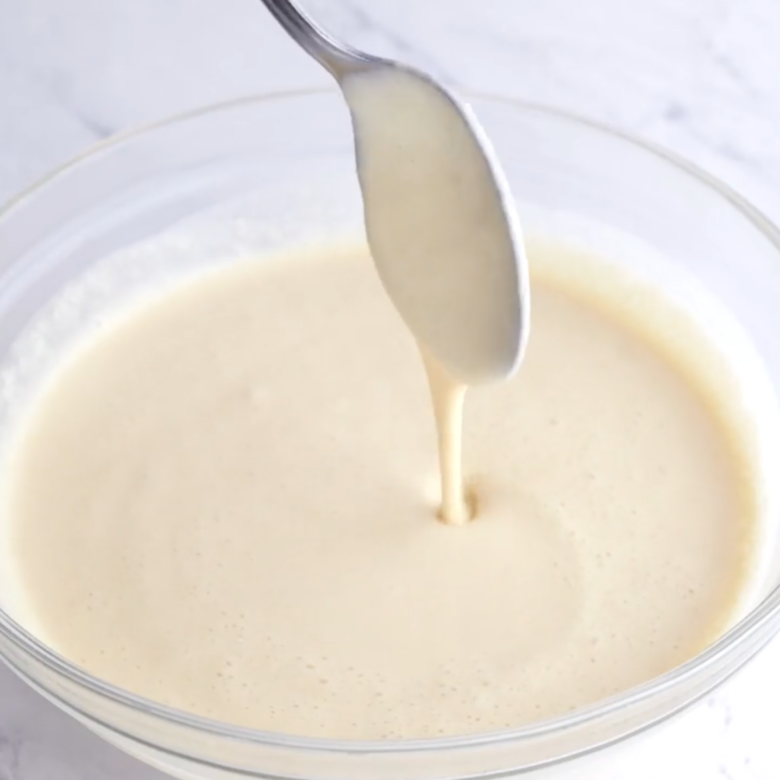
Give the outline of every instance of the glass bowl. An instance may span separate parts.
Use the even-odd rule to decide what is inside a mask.
[[[19,350],[32,321],[80,278],[98,279],[79,303],[80,318],[54,317],[52,337],[63,349],[80,325],[100,319],[114,305],[161,284],[246,253],[336,233],[360,231],[362,218],[348,115],[338,92],[322,91],[257,97],[202,110],[102,143],[18,197],[0,215],[0,364],[27,359],[36,349]],[[10,592],[0,591],[0,655],[7,665],[37,690],[107,740],[178,778],[306,778],[310,780],[423,780],[524,775],[540,779],[598,777],[621,741],[630,746],[641,733],[692,704],[748,662],[780,628],[780,549],[767,550],[769,566],[752,611],[708,649],[684,665],[640,687],[559,718],[508,731],[457,738],[375,742],[335,741],[256,731],[200,718],[150,702],[95,678],[41,643],[15,619]],[[551,109],[476,95],[469,100],[494,143],[518,202],[522,221],[533,229],[537,214],[571,215],[642,243],[707,286],[741,322],[766,363],[776,394],[780,389],[780,343],[775,314],[780,302],[780,233],[752,207],[719,182],[676,157],[609,129]],[[26,388],[1,382],[0,427],[11,430]],[[99,268],[118,256],[124,265],[115,285],[101,285]],[[29,387],[46,373],[30,358]]]

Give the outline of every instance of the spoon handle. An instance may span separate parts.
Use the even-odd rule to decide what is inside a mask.
[[[371,66],[374,58],[340,42],[316,24],[290,0],[262,0],[265,6],[290,36],[310,55],[328,70],[338,81],[347,74],[367,69]]]

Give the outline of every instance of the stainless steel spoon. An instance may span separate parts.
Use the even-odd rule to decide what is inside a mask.
[[[487,182],[487,209],[483,198],[479,213],[487,213],[479,232],[498,231],[487,238],[504,249],[499,252],[484,252],[485,236],[475,236],[472,266],[464,270],[471,284],[456,284],[443,251],[438,253],[425,229],[425,219],[411,220],[415,225],[398,238],[398,246],[417,248],[415,268],[404,264],[404,252],[388,251],[387,229],[380,248],[377,238],[380,232],[369,220],[369,212],[382,216],[382,203],[366,209],[366,225],[370,248],[387,293],[416,338],[455,379],[467,385],[508,378],[520,362],[529,333],[529,290],[527,265],[511,194],[485,133],[468,108],[427,75],[399,63],[367,54],[335,40],[288,0],[263,0],[266,7],[295,41],[334,76],[344,94],[352,114],[356,148],[358,175],[366,207],[370,196],[376,198],[377,187],[368,187],[368,125],[376,128],[376,116],[366,123],[357,108],[353,85],[357,77],[376,78],[369,86],[374,106],[389,78],[402,78],[425,97],[445,105],[460,141],[460,148],[482,164],[482,183]],[[438,130],[434,126],[411,139],[405,152],[424,161],[439,139],[430,135]],[[439,159],[437,172],[446,181],[460,179],[459,159],[446,159],[444,172]],[[436,219],[449,219],[454,227],[462,217],[455,206],[448,215],[446,202],[436,203]],[[391,124],[398,113],[388,112],[381,121]],[[404,180],[392,182],[396,192],[404,187]],[[430,267],[419,269],[421,257]]]

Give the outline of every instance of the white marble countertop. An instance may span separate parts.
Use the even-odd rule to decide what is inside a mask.
[[[780,2],[776,0],[350,0],[309,0],[308,5],[337,33],[352,43],[426,67],[453,85],[519,97],[561,106],[664,144],[717,174],[780,223]],[[250,93],[325,84],[328,79],[279,32],[256,0],[0,0],[0,202],[98,139],[126,128],[199,105]],[[775,641],[753,664],[669,728],[644,741],[633,758],[597,780],[777,780],[780,776],[780,641]],[[162,776],[109,747],[32,692],[0,666],[0,780],[160,780]]]

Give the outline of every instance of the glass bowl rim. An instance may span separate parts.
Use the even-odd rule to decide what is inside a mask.
[[[420,739],[355,740],[306,737],[254,729],[191,714],[132,693],[88,673],[40,641],[0,608],[0,634],[49,670],[90,691],[115,703],[179,726],[208,733],[214,736],[266,746],[316,752],[357,754],[419,752],[498,745],[544,738],[582,726],[675,689],[701,670],[714,664],[747,641],[767,623],[777,622],[776,631],[780,628],[780,586],[776,586],[763,601],[706,649],[685,663],[645,683],[566,714],[516,728],[470,735]],[[780,253],[780,229],[760,211],[729,186],[693,163],[661,146],[609,125],[560,108],[500,95],[465,90],[463,97],[516,107],[526,111],[539,113],[625,142],[676,168],[716,194],[744,216]],[[207,105],[120,132],[96,143],[42,177],[0,206],[0,231],[4,221],[14,210],[33,198],[50,183],[106,151],[138,138],[172,126],[223,112],[259,104],[337,94],[337,89],[324,87],[262,93]],[[629,736],[650,727],[692,704],[706,692],[680,705],[667,715],[631,730]],[[603,746],[599,745],[574,752],[581,755]],[[61,698],[36,682],[52,699]],[[563,756],[543,764],[556,763],[572,756]],[[738,668],[752,657],[752,653],[740,661]],[[66,708],[79,711],[69,702],[63,702]],[[88,719],[94,719],[89,712],[81,712]],[[125,733],[126,738],[138,740],[134,735]]]

